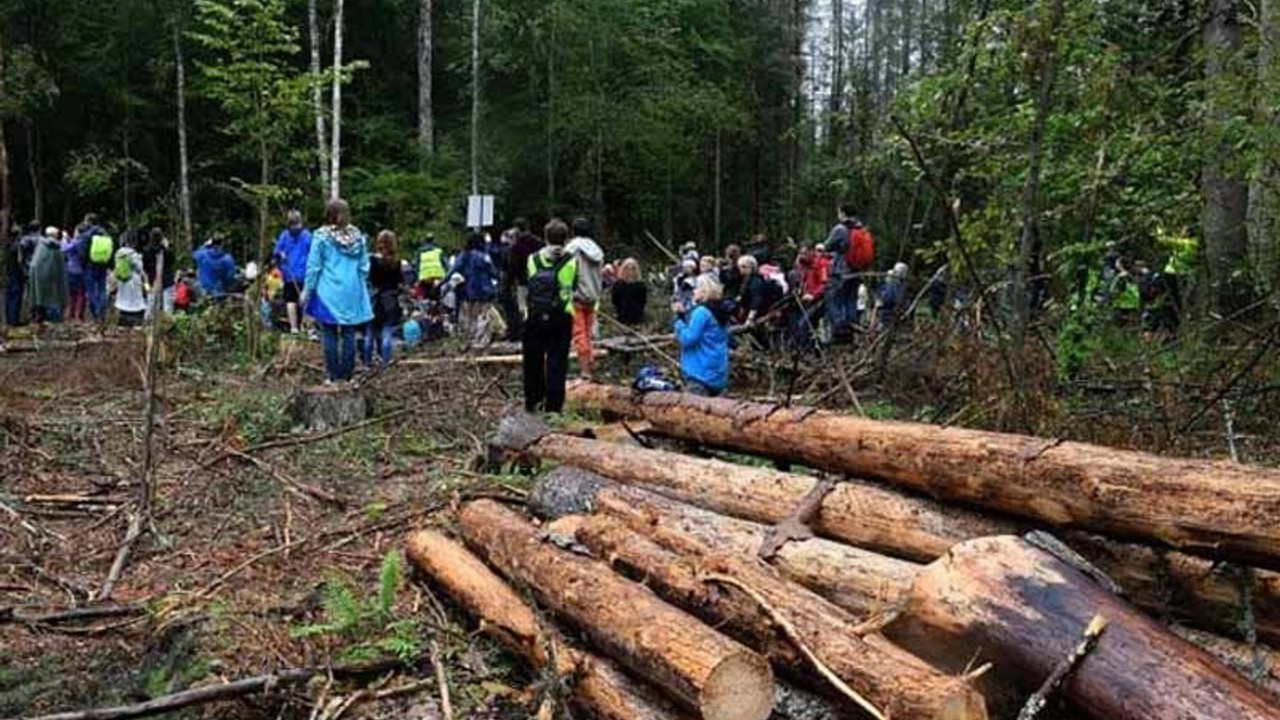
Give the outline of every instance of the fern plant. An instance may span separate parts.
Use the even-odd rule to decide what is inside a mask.
[[[322,602],[323,614],[320,622],[296,627],[290,632],[293,639],[328,638],[346,646],[339,655],[347,662],[367,662],[391,655],[407,663],[422,655],[425,644],[423,623],[413,618],[395,618],[395,604],[404,584],[405,574],[402,555],[392,550],[383,558],[375,591],[369,598],[362,598],[350,579],[344,576],[334,576],[324,584]]]

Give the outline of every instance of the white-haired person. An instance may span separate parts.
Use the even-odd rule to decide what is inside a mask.
[[[721,395],[728,386],[730,353],[728,325],[728,314],[722,305],[723,287],[711,274],[697,277],[693,292],[693,304],[689,307],[679,302],[673,303],[673,310],[677,316],[674,325],[675,333],[679,344],[681,371],[685,390],[693,394],[714,397]]]

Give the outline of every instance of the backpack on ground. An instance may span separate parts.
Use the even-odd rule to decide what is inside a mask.
[[[875,243],[871,232],[865,225],[859,224],[849,229],[850,236],[846,256],[846,265],[855,272],[866,272],[873,267],[875,260]]]
[[[562,257],[553,264],[544,266],[541,254],[535,256],[533,260],[535,271],[529,280],[527,299],[530,316],[551,316],[565,313],[566,303],[561,291],[559,276],[562,269],[575,258],[566,252]]]
[[[131,254],[122,251],[117,253],[113,272],[117,282],[122,284],[127,283],[132,279],[134,271],[132,258]]]
[[[89,256],[90,262],[96,265],[104,267],[110,265],[114,252],[114,241],[112,237],[104,234],[99,234],[92,237],[90,241]]]

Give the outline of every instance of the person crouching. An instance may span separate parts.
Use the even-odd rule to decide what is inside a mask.
[[[678,302],[673,304],[673,310],[676,314],[675,332],[680,348],[680,364],[686,391],[693,394],[714,397],[721,395],[727,387],[729,378],[729,334],[727,330],[728,312],[722,305],[723,286],[712,275],[703,275],[697,279],[693,294],[694,305],[690,308]]]

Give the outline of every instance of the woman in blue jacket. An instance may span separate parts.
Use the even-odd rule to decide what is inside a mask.
[[[712,275],[698,276],[693,294],[694,306],[691,310],[676,302],[672,309],[677,313],[675,332],[681,351],[680,357],[681,369],[686,391],[693,394],[715,397],[723,393],[727,387],[729,378],[729,336],[725,324],[728,315],[721,306],[723,287]]]
[[[370,269],[370,256],[365,235],[351,223],[349,205],[342,199],[333,199],[326,205],[326,225],[315,232],[308,257],[302,304],[320,326],[327,374],[329,383],[350,381],[355,369],[357,332],[374,319],[367,285]]]

